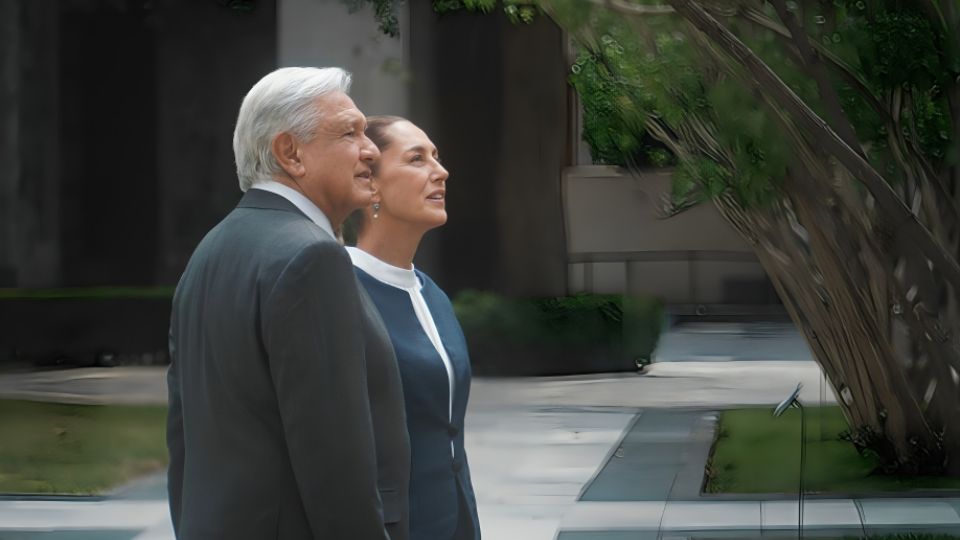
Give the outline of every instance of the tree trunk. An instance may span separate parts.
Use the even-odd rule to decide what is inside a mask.
[[[705,87],[734,78],[762,104],[793,149],[784,184],[771,183],[774,203],[745,207],[738,194],[736,149],[715,134],[725,129],[711,113],[666,93],[683,114],[666,117],[657,110],[648,111],[647,132],[662,141],[689,170],[697,171],[698,161],[709,160],[729,174],[700,179],[704,193],[715,193],[718,180],[728,182],[726,191],[713,200],[724,217],[749,241],[835,391],[850,425],[849,438],[861,451],[876,453],[884,473],[960,475],[960,263],[960,168],[954,163],[934,164],[922,152],[917,131],[916,97],[928,90],[903,84],[875,94],[852,68],[808,36],[787,1],[769,0],[785,25],[768,18],[762,2],[709,2],[705,0],[664,0],[685,23],[681,26],[704,60],[701,82]],[[744,20],[772,32],[792,50],[786,51],[817,84],[820,100],[836,131],[790,88],[758,55],[712,15]],[[890,161],[903,181],[897,184],[866,160],[863,150],[877,141],[860,141],[839,100],[836,79],[862,95],[885,128]],[[591,0],[626,16],[639,26],[669,11],[619,0]],[[955,145],[960,132],[960,79],[941,89],[949,106]],[[944,31],[960,27],[960,10],[942,1],[932,14],[944,13]],[[624,72],[640,89],[649,73]],[[578,27],[580,39],[592,43],[588,30]],[[554,2],[542,0],[552,15]],[[642,99],[633,105],[647,112]]]
[[[906,298],[901,282],[914,282],[916,276],[930,271],[926,265],[897,272],[865,231],[842,204],[830,204],[828,194],[815,190],[812,182],[794,177],[789,181],[784,198],[771,208],[745,210],[727,196],[715,201],[723,216],[749,241],[832,386],[851,426],[849,438],[859,449],[877,454],[884,472],[908,474],[938,474],[944,471],[955,476],[960,456],[956,442],[960,420],[955,365],[958,359],[955,348],[935,339],[929,339],[930,321],[923,321],[924,311]]]
[[[955,207],[943,204],[921,155],[910,148],[898,123],[889,144],[908,181],[897,192],[867,162],[791,91],[765,63],[694,1],[665,0],[703,35],[698,43],[758,92],[795,142],[800,160],[787,179],[781,200],[771,208],[743,210],[728,196],[716,201],[722,212],[752,243],[760,259],[833,386],[851,426],[850,439],[859,448],[876,454],[885,473],[960,475],[960,394],[958,388],[960,353],[958,342],[957,290],[960,267],[951,248],[958,223]],[[897,123],[908,106],[900,95],[893,101],[891,118]],[[867,188],[867,194],[858,194],[853,184],[859,182]]]

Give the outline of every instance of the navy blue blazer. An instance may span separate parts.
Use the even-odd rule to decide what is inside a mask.
[[[465,451],[463,429],[471,379],[471,370],[465,338],[448,297],[428,276],[417,269],[416,273],[422,285],[421,290],[453,368],[455,385],[451,422],[448,418],[449,394],[448,372],[440,356],[418,321],[410,296],[406,291],[384,283],[355,266],[355,272],[379,310],[395,349],[402,382],[411,452],[410,503],[410,540],[480,540],[480,530],[475,498]]]

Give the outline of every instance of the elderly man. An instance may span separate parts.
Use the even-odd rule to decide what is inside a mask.
[[[364,134],[365,118],[347,95],[351,76],[339,68],[283,68],[264,77],[248,93],[241,106],[234,135],[234,151],[241,190],[245,193],[237,207],[202,239],[187,266],[174,295],[170,334],[168,446],[170,454],[169,493],[174,529],[180,539],[407,539],[407,497],[410,458],[399,375],[390,339],[369,299],[358,290],[349,256],[336,240],[336,230],[351,212],[370,203],[371,163],[380,153]]]

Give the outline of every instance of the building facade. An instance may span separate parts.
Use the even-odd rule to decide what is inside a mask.
[[[244,3],[179,0],[1,0],[0,13],[0,287],[127,286],[173,285],[199,239],[236,204],[241,196],[234,173],[231,140],[234,119],[243,95],[263,74],[281,65],[339,65],[354,73],[353,98],[366,114],[403,114],[425,129],[436,143],[449,170],[448,225],[427,235],[416,262],[450,292],[471,288],[519,296],[549,296],[580,292],[642,292],[658,295],[670,303],[776,303],[750,250],[709,206],[667,221],[658,219],[654,202],[667,184],[662,172],[637,179],[608,168],[590,166],[589,154],[580,140],[577,98],[566,81],[570,53],[565,34],[544,16],[529,25],[513,25],[501,14],[436,16],[428,2],[406,2],[400,11],[400,38],[381,35],[370,12],[350,13],[340,0],[260,0]]]

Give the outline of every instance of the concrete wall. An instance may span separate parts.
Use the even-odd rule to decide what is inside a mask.
[[[360,11],[351,14],[342,0],[277,0],[277,38],[278,60],[280,66],[344,67],[354,75],[351,96],[366,115],[387,114],[406,116],[408,112],[408,78],[407,61],[408,35],[407,4],[403,3],[399,11],[401,34],[400,38],[392,38],[381,33],[378,29],[370,6],[366,4]]]
[[[571,292],[621,293],[626,292],[652,294],[672,304],[770,304],[778,301],[761,267],[749,247],[723,219],[712,204],[704,204],[665,220],[659,210],[662,198],[670,189],[670,171],[656,171],[635,178],[612,167],[601,166],[569,167],[564,173],[563,188],[567,236],[568,259],[570,263],[569,285]]]

